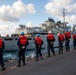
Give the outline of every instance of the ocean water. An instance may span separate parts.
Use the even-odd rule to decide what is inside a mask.
[[[4,60],[5,61],[14,60],[18,59],[18,51],[13,51],[9,50],[11,51],[6,51],[5,53],[5,50],[3,56]],[[25,55],[25,57],[32,57],[33,54],[35,57],[35,52],[37,51],[33,50],[26,50]],[[41,49],[42,53],[42,54],[47,52],[47,48],[45,49]],[[73,49],[73,45],[70,45],[70,49]],[[59,50],[57,49],[59,48],[54,48],[55,51]],[[64,46],[63,48],[65,49]],[[51,51],[51,50],[50,49],[50,51]]]
[[[18,51],[6,51],[5,53],[5,50],[3,55],[4,61],[15,60],[18,58]],[[30,56],[35,55],[35,50],[26,50],[25,55],[25,57],[32,57]],[[42,51],[41,49],[42,53],[46,53],[47,51],[47,49],[42,49]]]

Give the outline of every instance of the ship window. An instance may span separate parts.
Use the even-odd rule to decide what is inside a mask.
[[[9,39],[9,41],[14,39],[9,38],[7,39],[5,39],[3,40],[8,41]]]

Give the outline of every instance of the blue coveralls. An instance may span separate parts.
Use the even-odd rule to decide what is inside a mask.
[[[20,42],[20,38],[17,43],[18,47],[19,47],[18,54],[18,65],[22,64],[21,63],[21,59],[23,61],[23,65],[25,65],[25,54],[26,48],[29,44],[28,39],[27,42],[25,45],[21,45]],[[24,50],[23,48],[22,50],[22,46],[25,46]]]
[[[42,44],[40,45],[39,46],[36,42],[36,39],[35,41],[36,51],[36,61],[38,61],[38,56],[39,54],[42,60],[42,57],[41,48],[43,43],[43,39],[42,41]]]
[[[48,52],[48,57],[50,57],[50,48],[54,56],[55,54],[55,53],[54,49],[53,44],[55,40],[55,37],[53,40],[49,40],[47,36],[47,40],[48,48],[47,54]]]
[[[0,49],[0,63],[2,67],[2,70],[5,70],[3,58],[3,51],[5,47],[5,45],[3,41],[2,47]]]

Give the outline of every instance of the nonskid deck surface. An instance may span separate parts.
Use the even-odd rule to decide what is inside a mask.
[[[1,65],[0,68],[0,75],[76,75],[76,51],[74,50],[70,50],[69,52],[65,52],[65,50],[63,54],[58,54],[58,52],[56,52],[56,56],[52,56],[54,55],[51,53],[51,57],[47,57],[47,54],[44,54],[43,56],[43,60],[39,59],[39,61],[34,61],[34,59],[27,61],[25,66],[21,65],[21,67],[16,67],[17,63],[17,61],[10,62],[6,62],[5,65],[7,69],[5,71],[1,71]]]

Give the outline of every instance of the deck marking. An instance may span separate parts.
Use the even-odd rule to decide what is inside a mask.
[[[9,71],[15,68],[16,68],[16,66],[12,66],[14,67],[11,67],[7,69],[4,71],[0,72],[0,75],[4,74],[4,73]],[[28,60],[26,61],[27,63],[32,61],[36,58],[32,58],[34,59]],[[43,56],[43,58],[47,57],[45,53]],[[69,51],[69,52],[76,51],[76,50],[73,50]],[[62,54],[66,53],[68,52],[62,52],[64,53]],[[61,54],[57,54],[55,55],[59,55]],[[10,63],[9,61],[8,63]],[[39,58],[40,58],[40,57],[39,56]]]
[[[12,66],[14,67],[11,67],[7,69],[4,71],[0,72],[0,75],[5,73],[6,72],[7,72],[15,68],[16,68],[16,66]],[[34,58],[30,60],[25,61],[28,63],[36,59]],[[45,55],[44,55],[43,58],[47,56]],[[10,63],[9,61],[8,63]]]
[[[4,71],[0,72],[0,75],[11,70],[15,68],[17,66],[12,66],[14,67],[9,68]]]

